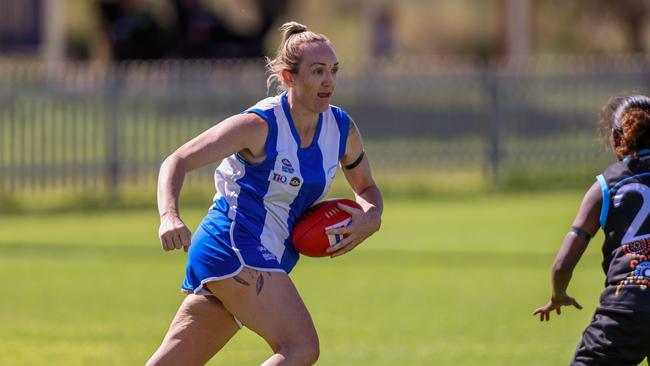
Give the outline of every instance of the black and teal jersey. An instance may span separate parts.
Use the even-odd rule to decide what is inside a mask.
[[[650,311],[650,246],[650,150],[642,150],[634,157],[629,157],[608,167],[597,179],[601,187],[603,198],[600,221],[605,237],[602,248],[603,258],[602,266],[606,276],[605,289],[601,296],[601,307],[606,308]]]

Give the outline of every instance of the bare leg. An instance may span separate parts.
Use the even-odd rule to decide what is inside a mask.
[[[180,307],[161,345],[145,365],[150,366],[182,365],[186,366],[203,365],[226,344],[239,329],[231,313],[227,311],[217,298],[198,295],[188,295]]]
[[[244,325],[264,338],[273,350],[275,354],[265,362],[264,366],[312,365],[319,357],[319,341],[312,319],[290,278],[285,273],[277,272],[264,272],[245,268],[237,276],[224,280],[217,281],[206,284],[209,290],[221,300],[228,311],[235,315]]]

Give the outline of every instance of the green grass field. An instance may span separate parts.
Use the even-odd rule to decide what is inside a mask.
[[[571,308],[544,324],[530,314],[549,299],[549,267],[581,200],[581,192],[475,195],[423,200],[387,200],[382,230],[352,253],[339,259],[302,259],[292,275],[314,317],[321,341],[320,365],[567,365],[595,307],[604,276],[600,268],[600,234],[596,237],[576,270],[570,291],[585,308],[580,311]],[[165,253],[157,242],[157,214],[154,209],[125,211],[33,214],[16,216],[0,216],[0,275],[3,292],[0,302],[0,353],[1,365],[142,365],[158,345],[182,297],[178,289],[183,276],[185,256],[184,252]],[[266,344],[249,330],[243,330],[208,365],[258,365],[271,353]],[[184,208],[183,217],[191,227],[196,227],[206,208]]]

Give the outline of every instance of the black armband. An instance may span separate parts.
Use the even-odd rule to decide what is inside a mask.
[[[585,231],[581,229],[576,227],[572,227],[570,232],[583,239],[587,242],[589,242],[592,237],[590,234]]]
[[[353,169],[359,165],[362,162],[365,155],[365,151],[362,151],[357,159],[352,163],[343,167],[348,170],[349,170]]]

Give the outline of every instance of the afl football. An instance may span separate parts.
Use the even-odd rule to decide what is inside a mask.
[[[326,251],[329,247],[339,242],[343,239],[343,235],[327,235],[325,231],[330,229],[343,227],[349,224],[352,216],[338,207],[339,203],[348,206],[361,209],[361,206],[355,201],[348,199],[331,199],[317,203],[305,211],[299,219],[294,227],[292,235],[293,245],[298,252],[304,255],[314,257],[321,257],[330,255]]]

